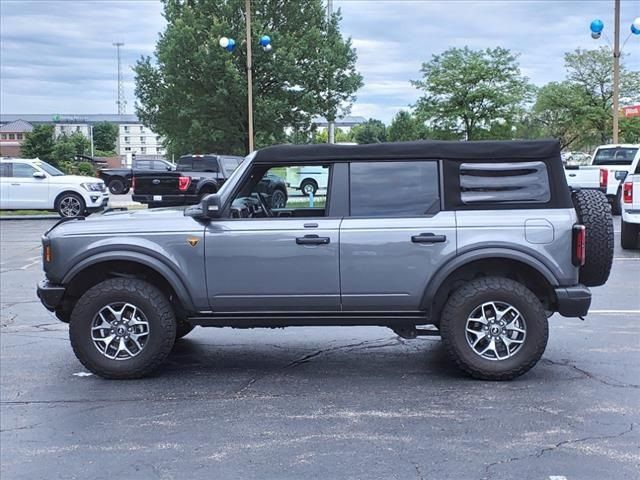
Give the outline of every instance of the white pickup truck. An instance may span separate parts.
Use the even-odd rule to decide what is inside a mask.
[[[622,195],[622,183],[625,179],[632,165],[640,156],[640,145],[626,144],[617,144],[615,145],[604,145],[597,147],[592,157],[591,164],[587,166],[571,167],[565,167],[565,174],[570,187],[583,189],[590,188],[599,188],[605,193],[612,206],[612,214],[620,215],[620,203]]]
[[[622,185],[621,212],[622,219],[621,224],[621,245],[623,249],[634,249],[640,247],[640,156],[636,155],[629,174]]]

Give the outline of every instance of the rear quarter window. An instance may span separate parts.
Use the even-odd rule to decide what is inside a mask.
[[[551,198],[550,184],[547,168],[544,162],[520,162],[516,163],[461,163],[459,172],[461,203],[468,205],[486,204],[533,203],[548,203]]]

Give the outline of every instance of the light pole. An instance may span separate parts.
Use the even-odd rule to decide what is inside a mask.
[[[251,30],[251,19],[250,0],[245,0],[246,43],[247,49],[246,61],[247,79],[248,120],[249,154],[254,150],[254,139],[253,104],[252,71],[252,53]],[[219,41],[219,45],[230,53],[234,50],[236,42],[233,38],[222,37]],[[271,52],[272,48],[270,36],[262,35],[259,42],[265,52]]]
[[[620,41],[620,0],[614,0],[614,33],[613,56],[613,143],[617,145],[619,138],[619,113],[620,61],[621,52]],[[591,37],[596,40],[600,38],[604,29],[604,24],[601,20],[597,19],[592,21],[590,25]],[[631,32],[624,41],[622,49],[632,35],[640,35],[640,17],[636,17],[631,25]]]

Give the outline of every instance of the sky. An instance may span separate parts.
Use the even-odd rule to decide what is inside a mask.
[[[613,37],[613,0],[510,0],[441,1],[431,0],[334,0],[334,10],[340,9],[343,17],[341,28],[344,35],[351,37],[358,54],[358,69],[364,78],[364,86],[358,93],[350,114],[381,119],[388,123],[398,110],[410,108],[420,94],[409,82],[419,78],[421,64],[450,47],[468,46],[475,49],[506,47],[518,54],[522,73],[537,85],[565,79],[563,53],[579,48],[592,48],[607,44],[605,40],[594,41],[590,38],[589,25],[594,18],[602,19],[609,38]],[[134,113],[134,77],[131,67],[141,55],[152,55],[157,37],[165,25],[160,2],[155,0],[0,0],[0,113],[116,113],[117,82],[116,41],[125,43],[121,50],[128,113]],[[633,18],[640,16],[640,0],[622,0],[621,15],[622,39],[627,38]],[[630,38],[624,49],[626,67],[640,71],[640,35]]]

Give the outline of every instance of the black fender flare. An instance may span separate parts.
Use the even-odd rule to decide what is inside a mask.
[[[218,191],[220,186],[216,180],[212,179],[206,179],[199,181],[197,185],[196,186],[196,196],[200,196],[203,189],[207,188],[212,187],[214,191],[213,193],[214,193]]]
[[[163,277],[171,286],[183,307],[187,311],[197,311],[190,294],[180,276],[173,267],[168,264],[160,257],[154,256],[145,252],[121,250],[116,250],[97,253],[86,258],[75,264],[72,269],[66,273],[61,282],[62,285],[68,285],[76,275],[88,268],[99,263],[114,261],[129,261],[133,263],[138,263],[150,268]]]
[[[429,282],[426,289],[421,302],[421,308],[427,311],[430,316],[431,312],[431,306],[435,299],[436,294],[448,277],[455,271],[464,266],[477,260],[492,259],[501,259],[514,260],[530,266],[543,276],[548,283],[553,287],[557,287],[559,283],[552,271],[542,262],[530,254],[518,250],[496,247],[485,247],[469,251],[455,257],[440,268],[433,276]]]

